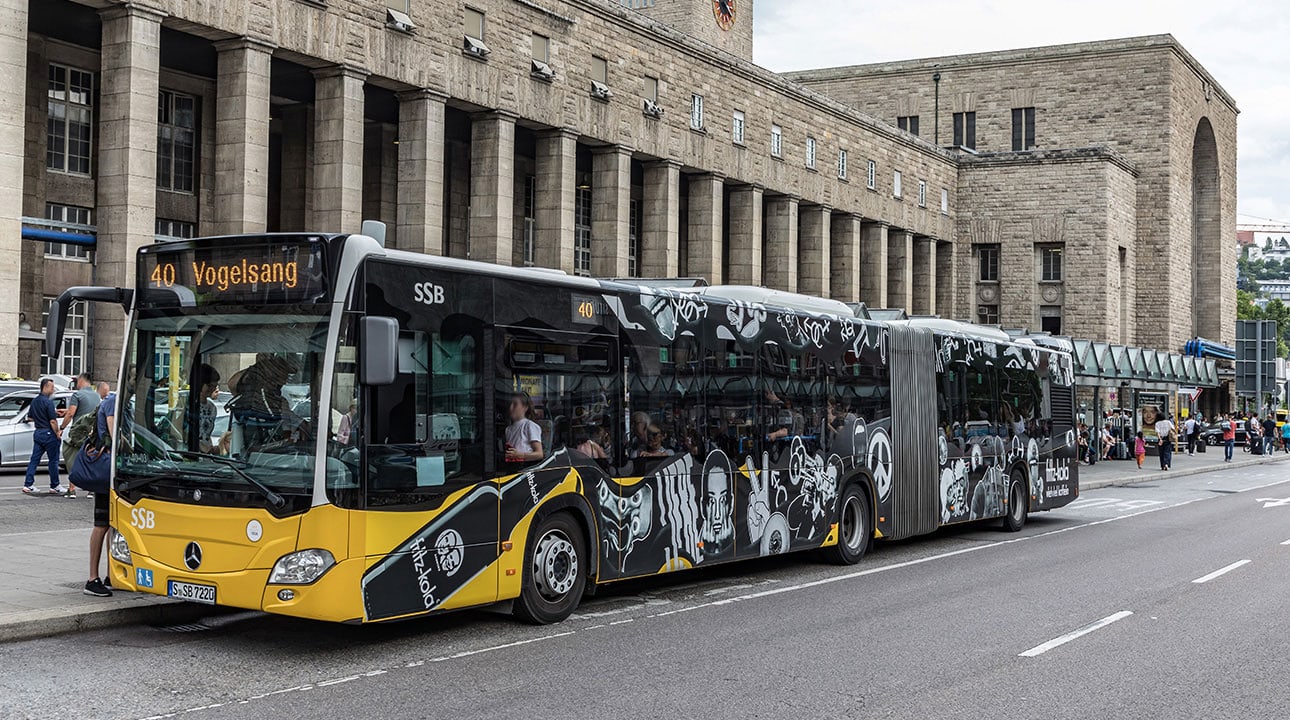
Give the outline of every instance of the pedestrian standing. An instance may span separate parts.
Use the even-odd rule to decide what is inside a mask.
[[[73,394],[68,401],[68,405],[62,417],[61,428],[64,441],[62,452],[66,459],[65,463],[70,474],[81,445],[93,429],[94,417],[101,400],[87,372],[83,373],[74,380]],[[69,479],[67,498],[76,498],[76,488]]]
[[[109,523],[111,492],[94,492],[93,528],[90,538],[90,577],[83,590],[84,594],[99,597],[110,597],[112,593],[110,579],[99,575],[102,555]],[[96,430],[101,442],[110,450],[115,429],[115,415],[116,394],[103,392],[107,389],[107,383],[99,383],[99,392],[105,394],[96,413]]]
[[[1224,462],[1232,462],[1234,449],[1236,430],[1236,421],[1229,415],[1224,415],[1221,420],[1222,436],[1224,443],[1225,455]]]
[[[1158,445],[1161,470],[1169,470],[1171,465],[1173,449],[1173,445],[1175,438],[1175,427],[1167,415],[1161,415],[1155,426],[1159,444]]]
[[[1262,423],[1263,435],[1263,445],[1264,455],[1271,455],[1274,449],[1275,442],[1279,434],[1274,417],[1270,414],[1265,417]]]
[[[1194,416],[1187,418],[1184,424],[1184,433],[1186,438],[1188,453],[1189,456],[1194,455],[1196,442],[1196,438],[1198,431],[1198,424]]]
[[[1281,441],[1283,453],[1290,453],[1290,420],[1281,424]]]
[[[34,486],[35,474],[42,456],[48,457],[49,463],[50,486],[47,493],[53,495],[62,494],[59,472],[61,431],[55,406],[51,399],[55,387],[52,379],[46,378],[41,381],[40,393],[32,400],[27,419],[33,423],[33,449],[29,462],[24,483],[23,492],[30,495],[36,493]]]
[[[1134,452],[1137,462],[1138,470],[1142,469],[1143,464],[1146,454],[1146,448],[1145,439],[1143,434],[1140,430],[1136,435],[1134,442]]]

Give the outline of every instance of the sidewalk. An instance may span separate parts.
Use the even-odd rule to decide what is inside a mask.
[[[1193,475],[1226,468],[1243,467],[1290,460],[1290,455],[1277,452],[1269,456],[1253,455],[1243,451],[1239,446],[1234,450],[1233,463],[1223,463],[1224,452],[1222,447],[1207,447],[1205,452],[1189,456],[1185,449],[1174,454],[1170,471],[1160,471],[1159,458],[1151,455],[1145,458],[1142,469],[1138,470],[1136,460],[1120,460],[1100,461],[1091,466],[1081,464],[1079,468],[1079,485],[1081,492],[1102,487],[1131,484]]]
[[[118,591],[110,598],[97,598],[81,593],[88,574],[88,552],[91,499],[24,498],[9,477],[0,480],[0,531],[0,643],[123,624],[188,622],[211,608],[168,600],[162,597]],[[46,528],[64,526],[60,529],[31,529],[34,521]],[[106,558],[102,568],[107,571]]]

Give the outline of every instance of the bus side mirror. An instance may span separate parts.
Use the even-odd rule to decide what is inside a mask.
[[[361,360],[360,365],[360,381],[363,385],[376,386],[391,385],[396,379],[397,369],[399,326],[397,320],[386,317],[368,316],[361,319],[360,334]]]

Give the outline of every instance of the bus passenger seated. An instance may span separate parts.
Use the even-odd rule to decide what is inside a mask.
[[[642,410],[631,413],[631,435],[628,439],[628,448],[630,456],[634,457],[646,448],[648,444],[648,430],[652,422],[650,415]]]
[[[527,393],[517,393],[511,396],[509,407],[509,417],[512,423],[505,429],[505,462],[529,462],[541,460],[544,456],[541,427],[528,417],[532,410],[532,402]]]
[[[609,458],[605,448],[608,433],[603,427],[595,426],[589,426],[586,431],[575,434],[576,450],[581,453],[593,459],[601,460]]]
[[[772,390],[765,390],[765,398],[767,413],[767,429],[766,440],[771,441],[783,440],[791,434],[793,424],[793,417],[792,410]]]
[[[664,446],[664,434],[659,426],[652,424],[647,427],[647,443],[645,447],[635,454],[635,457],[646,458],[652,458],[667,457],[675,454],[672,450]]]

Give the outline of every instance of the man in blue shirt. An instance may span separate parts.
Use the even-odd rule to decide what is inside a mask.
[[[41,381],[40,394],[33,399],[28,414],[28,421],[33,424],[33,448],[26,474],[23,490],[27,495],[36,493],[34,486],[35,474],[42,456],[47,456],[49,460],[50,487],[48,494],[62,494],[59,473],[61,431],[56,409],[51,397],[55,389],[53,380],[46,378]]]

